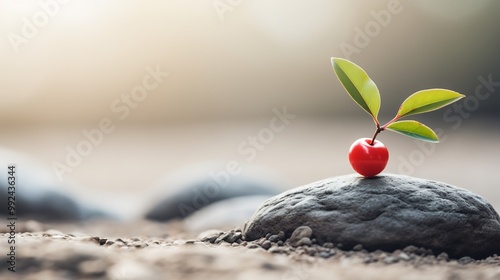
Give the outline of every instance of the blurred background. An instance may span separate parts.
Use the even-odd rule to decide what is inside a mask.
[[[353,172],[347,160],[347,152],[354,139],[373,136],[373,121],[347,95],[331,69],[330,58],[334,56],[347,58],[363,67],[377,84],[382,96],[381,123],[391,120],[403,100],[417,90],[439,87],[455,90],[469,96],[452,106],[415,118],[440,132],[442,143],[434,145],[418,143],[409,138],[384,131],[378,138],[388,146],[391,156],[386,172],[404,174],[447,182],[480,193],[499,210],[500,198],[495,174],[499,166],[500,74],[499,1],[490,0],[350,1],[245,0],[175,1],[110,1],[2,0],[0,4],[0,146],[29,158],[46,180],[51,180],[92,203],[131,214],[147,207],[155,186],[168,187],[160,183],[165,177],[183,173],[179,171],[215,162],[222,165],[235,160],[246,170],[260,170],[254,174],[276,178],[286,189],[329,177]],[[84,132],[100,129],[103,119],[109,129],[90,148],[81,143],[89,139]],[[86,154],[72,167],[66,162],[70,150],[77,151],[78,145]],[[270,123],[278,114],[289,114],[278,132]],[[24,161],[13,155],[10,159],[4,155],[0,160],[4,166],[19,160],[18,169],[22,172]],[[26,171],[20,175],[19,181],[34,174]]]

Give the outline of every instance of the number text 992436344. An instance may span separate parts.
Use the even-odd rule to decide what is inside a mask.
[[[7,256],[7,262],[8,264],[7,269],[12,272],[16,272],[16,223],[17,219],[16,208],[16,190],[17,182],[16,165],[12,164],[7,167],[7,181],[8,185],[7,190],[7,212],[6,225],[8,229],[7,247],[8,251]]]

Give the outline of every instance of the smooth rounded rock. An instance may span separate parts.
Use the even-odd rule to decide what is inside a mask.
[[[181,179],[172,180],[174,183],[167,182],[162,188],[166,191],[155,195],[161,197],[152,208],[148,209],[144,215],[146,219],[158,221],[168,221],[174,219],[183,219],[200,210],[216,202],[228,199],[247,196],[256,196],[258,195],[270,197],[280,193],[276,183],[262,176],[241,171],[241,173],[233,175],[228,173],[227,169],[216,166],[212,168],[202,168],[187,174],[173,175],[173,177],[179,176]]]
[[[292,234],[288,241],[293,245],[291,246],[300,246],[299,242],[300,243],[304,238],[308,238],[310,244],[310,237],[312,236],[312,232],[313,233],[311,228],[307,226],[300,226],[295,229]],[[304,241],[302,242],[306,242],[308,241]]]
[[[194,232],[198,232],[214,228],[223,229],[229,229],[241,226],[249,219],[262,203],[272,196],[270,195],[256,195],[252,196],[244,196],[226,199],[211,204],[195,212],[183,220],[187,230]]]
[[[244,240],[254,240],[262,237],[269,233],[276,234],[283,230],[288,238],[298,226],[309,226],[313,231],[312,237],[320,244],[331,242],[335,244],[341,243],[345,249],[351,249],[359,243],[367,250],[382,250],[391,251],[404,248],[411,245],[431,249],[435,255],[445,251],[450,257],[457,258],[465,256],[476,258],[483,258],[500,253],[500,217],[486,200],[472,192],[443,183],[406,176],[388,174],[369,179],[354,174],[327,179],[287,191],[266,201],[247,223],[244,230]]]
[[[58,221],[81,220],[96,218],[111,218],[111,215],[102,210],[86,205],[84,201],[72,193],[66,190],[70,187],[54,180],[54,176],[53,171],[46,166],[16,151],[2,147],[0,147],[0,157],[4,160],[0,165],[0,190],[3,204],[0,208],[0,216],[5,217],[11,217],[15,214],[9,210],[7,206],[7,195],[11,197],[16,217],[25,220],[32,219],[42,221]],[[12,174],[16,177],[14,186],[10,185],[8,179]],[[16,168],[9,169],[7,168],[13,164]],[[11,174],[7,173],[11,170]]]

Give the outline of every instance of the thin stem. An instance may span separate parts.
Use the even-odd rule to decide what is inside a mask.
[[[388,126],[398,120],[401,117],[398,115],[397,114],[394,118],[381,127],[383,131],[384,130],[388,127],[386,126]]]
[[[375,139],[378,134],[382,131],[385,130],[379,126],[381,125],[377,125],[377,128],[374,134],[370,143],[370,145],[372,145],[373,147]]]
[[[377,120],[373,119],[375,120],[376,127],[377,127],[375,132],[370,143],[370,145],[374,146],[374,142],[378,134],[386,129],[387,127],[388,126],[399,119],[401,117],[398,115],[396,115],[393,119],[386,123],[385,125],[381,126],[380,125]]]

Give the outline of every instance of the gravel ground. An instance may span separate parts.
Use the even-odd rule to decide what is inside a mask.
[[[0,233],[2,255],[0,279],[205,279],[285,279],[295,280],[320,279],[500,279],[500,257],[494,256],[481,260],[476,260],[466,257],[459,259],[449,259],[445,253],[435,256],[423,248],[410,247],[392,252],[367,252],[360,246],[356,246],[353,251],[344,251],[340,244],[327,244],[320,246],[314,244],[315,240],[292,246],[290,240],[283,240],[282,236],[276,235],[250,242],[241,239],[241,229],[206,231],[202,233],[184,232],[182,223],[176,222],[165,224],[140,221],[125,223],[106,221],[94,221],[81,224],[42,224],[35,221],[30,221],[18,224],[20,233],[16,233],[16,272],[9,272],[6,253],[9,233]]]

